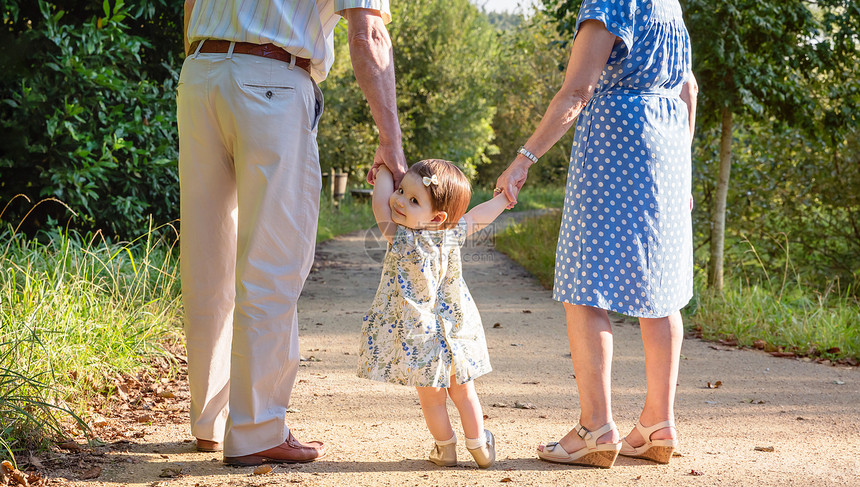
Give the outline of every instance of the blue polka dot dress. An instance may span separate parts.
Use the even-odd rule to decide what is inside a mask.
[[[584,0],[577,21],[577,28],[587,19],[599,20],[618,38],[591,100],[578,116],[555,263],[553,299],[573,304],[587,305],[638,317],[667,317],[684,306],[692,295],[691,174],[690,136],[687,106],[678,96],[691,71],[689,39],[678,0]]]

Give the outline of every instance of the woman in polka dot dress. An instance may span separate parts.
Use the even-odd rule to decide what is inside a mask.
[[[538,455],[544,460],[610,468],[619,454],[667,463],[677,443],[673,407],[683,329],[679,311],[692,296],[691,167],[690,148],[695,115],[697,85],[691,71],[689,39],[678,0],[584,0],[577,21],[576,32],[563,85],[551,102],[538,127],[497,182],[513,206],[531,165],[577,121],[555,263],[554,299],[564,303],[570,345],[581,406],[579,424],[557,442],[538,446]],[[612,419],[610,395],[612,332],[607,310],[638,317],[644,346],[647,388],[644,407],[634,429],[622,441]]]

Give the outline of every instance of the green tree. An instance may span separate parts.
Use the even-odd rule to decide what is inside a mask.
[[[779,125],[798,128],[812,138],[845,131],[855,123],[856,100],[840,88],[857,73],[857,19],[860,9],[854,1],[828,0],[813,3],[803,0],[762,1],[758,0],[729,0],[717,3],[700,0],[686,0],[684,4],[688,28],[693,38],[694,69],[702,89],[700,112],[706,120],[719,120],[720,132],[719,169],[711,204],[710,247],[708,282],[713,289],[720,290],[723,286],[724,248],[726,208],[737,116],[758,120],[771,119]],[[844,16],[854,19],[839,20]]]
[[[553,97],[563,83],[566,66],[570,53],[568,43],[559,41],[552,18],[544,12],[539,11],[527,19],[521,18],[520,28],[498,32],[500,48],[496,58],[492,62],[495,67],[493,104],[497,107],[493,125],[498,153],[490,157],[491,163],[481,168],[478,181],[492,186],[500,174],[514,158],[516,151],[534,131]],[[553,148],[542,157],[541,162],[530,170],[528,185],[563,182],[567,172],[574,131],[570,131]]]
[[[394,47],[398,102],[405,154],[410,162],[428,158],[445,158],[459,163],[470,176],[495,152],[491,122],[495,111],[491,98],[495,54],[498,49],[496,34],[486,17],[467,0],[440,1],[430,0],[394,3],[393,21],[389,28]],[[326,112],[320,125],[319,140],[322,167],[350,167],[360,180],[371,164],[377,137],[369,110],[352,73],[346,37],[346,25],[340,25],[336,32],[336,51],[335,63],[327,79],[322,85],[326,98]]]

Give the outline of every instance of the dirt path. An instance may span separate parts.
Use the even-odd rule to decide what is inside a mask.
[[[477,470],[463,446],[459,446],[460,466],[441,469],[424,460],[433,442],[423,423],[415,393],[410,388],[359,380],[355,374],[361,318],[374,293],[380,276],[379,249],[368,254],[364,234],[351,234],[320,245],[317,262],[300,302],[301,350],[307,361],[302,362],[288,420],[297,438],[324,440],[331,450],[326,459],[306,465],[276,466],[271,474],[254,476],[252,468],[224,467],[219,455],[194,452],[187,422],[185,389],[179,386],[173,403],[159,408],[172,412],[158,416],[173,419],[149,424],[127,423],[129,441],[97,449],[65,474],[72,481],[96,463],[103,469],[96,480],[72,482],[81,486],[244,486],[297,484],[320,486],[500,485],[618,485],[641,486],[672,485],[756,485],[805,486],[860,485],[860,370],[772,357],[764,352],[734,349],[690,338],[684,343],[676,409],[681,455],[665,466],[621,457],[611,470],[559,466],[537,460],[534,449],[539,442],[557,439],[576,423],[578,408],[561,306],[521,268],[493,249],[488,241],[474,243],[463,250],[466,278],[483,316],[494,371],[476,382],[489,427],[498,439],[498,462],[491,470]],[[633,426],[644,399],[644,366],[637,324],[618,321],[614,326],[613,408],[622,436]],[[513,407],[517,402],[533,404],[534,410]],[[715,390],[706,385],[718,381],[723,385]],[[755,447],[773,447],[773,452],[757,451]],[[179,472],[179,477],[158,477]]]

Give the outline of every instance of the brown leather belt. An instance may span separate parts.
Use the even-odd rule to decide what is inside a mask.
[[[309,59],[292,55],[282,48],[270,43],[264,44],[257,44],[245,42],[236,42],[234,46],[233,53],[256,55],[262,57],[274,59],[288,63],[291,63],[291,58],[295,58],[295,65],[310,73],[310,67],[311,63]],[[206,39],[200,51],[202,53],[227,53],[231,42],[224,40],[218,40]],[[190,52],[195,52],[200,41],[195,41],[190,47]]]

